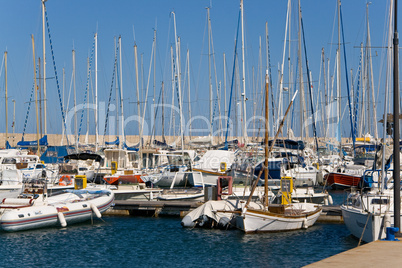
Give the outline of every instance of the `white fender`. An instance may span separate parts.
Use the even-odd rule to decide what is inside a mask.
[[[332,196],[328,194],[328,201],[331,206],[333,204],[333,200]]]
[[[306,217],[303,221],[302,228],[307,229],[308,227],[308,222]]]
[[[386,211],[384,217],[384,231],[385,231],[387,227],[391,227],[391,216],[389,211]]]
[[[67,222],[66,221],[63,213],[62,212],[58,212],[58,218],[60,223],[62,227],[66,227],[67,226]]]
[[[90,203],[90,206],[92,210],[98,218],[101,218],[102,215],[101,214],[97,207],[92,203]]]

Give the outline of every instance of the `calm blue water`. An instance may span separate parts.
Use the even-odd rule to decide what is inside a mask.
[[[16,267],[20,266],[43,267],[178,267],[211,267],[219,265],[225,267],[233,266],[240,267],[300,267],[320,260],[357,246],[358,241],[351,236],[344,224],[317,224],[309,229],[282,233],[252,234],[245,234],[237,230],[225,231],[221,230],[185,229],[181,227],[179,218],[110,217],[103,217],[104,221],[96,221],[92,226],[90,222],[69,226],[63,229],[54,228],[12,233],[0,232],[1,256],[0,267]]]

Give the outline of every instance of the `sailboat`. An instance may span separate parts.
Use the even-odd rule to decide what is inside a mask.
[[[396,10],[397,1],[394,2],[394,37],[391,41],[392,9],[390,6],[388,46],[391,49],[393,43],[393,52],[388,48],[388,63],[387,70],[389,81],[391,71],[390,64],[393,55],[393,68],[394,114],[392,118],[392,122],[387,122],[388,118],[386,110],[388,105],[388,88],[386,88],[385,96],[383,138],[384,142],[388,134],[392,134],[391,131],[387,134],[387,128],[388,124],[393,125],[393,141],[394,145],[393,152],[393,172],[391,173],[391,168],[386,171],[385,164],[385,144],[383,144],[382,168],[378,170],[372,171],[371,187],[360,192],[356,191],[350,193],[347,200],[347,203],[341,206],[342,214],[345,224],[352,235],[365,242],[370,242],[386,238],[387,233],[398,233],[394,236],[400,236],[401,208],[400,197],[401,193],[400,182],[400,157],[399,112],[399,94],[398,55],[398,42]]]
[[[247,233],[252,232],[269,232],[295,230],[312,226],[321,214],[322,210],[321,206],[313,203],[292,203],[291,197],[293,186],[293,179],[285,177],[281,179],[280,190],[282,194],[282,200],[281,204],[277,205],[272,204],[268,205],[268,200],[267,196],[268,192],[268,157],[283,126],[286,117],[290,109],[297,94],[297,91],[296,91],[279,126],[278,130],[269,149],[268,148],[268,98],[265,99],[265,115],[266,119],[265,124],[265,162],[264,166],[265,172],[265,201],[262,209],[257,209],[249,207],[250,197],[242,209],[241,214],[236,217],[236,223],[237,227]],[[265,80],[266,96],[268,96],[268,72]],[[255,180],[252,191],[253,192],[259,181]]]

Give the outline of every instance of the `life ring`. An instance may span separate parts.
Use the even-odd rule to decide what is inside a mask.
[[[72,180],[70,176],[68,175],[63,175],[59,180],[59,185],[61,186],[65,186],[72,185]]]

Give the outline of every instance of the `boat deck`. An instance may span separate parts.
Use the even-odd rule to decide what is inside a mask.
[[[402,251],[402,241],[375,241],[355,248],[333,256],[309,265],[305,266],[310,268],[317,267],[355,267],[353,268],[362,267],[400,267],[402,259],[401,253]]]

